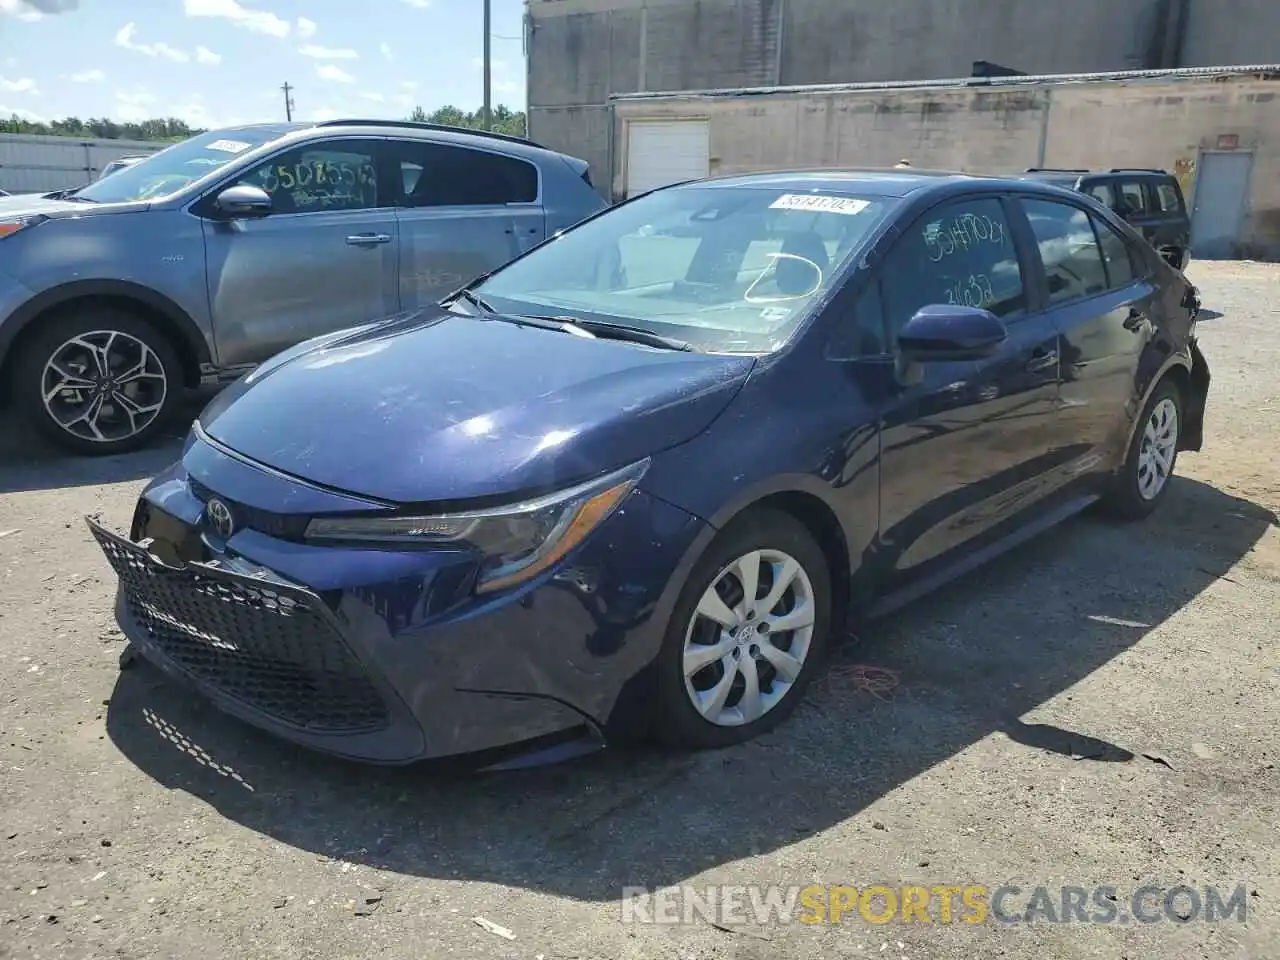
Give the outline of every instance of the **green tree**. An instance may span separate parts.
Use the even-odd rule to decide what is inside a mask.
[[[0,119],[0,133],[35,134],[100,139],[126,139],[150,141],[179,141],[206,131],[189,127],[187,123],[175,118],[158,118],[135,122],[119,122],[106,118],[90,118],[86,120],[70,117],[45,123],[24,119],[14,114],[7,119]]]
[[[483,121],[482,110],[467,112],[453,105],[445,105],[428,114],[421,106],[415,108],[409,119],[414,122],[425,122],[472,129],[483,129]],[[525,113],[513,110],[505,105],[498,105],[492,109],[492,118],[491,129],[495,132],[518,137],[526,136],[527,125]]]

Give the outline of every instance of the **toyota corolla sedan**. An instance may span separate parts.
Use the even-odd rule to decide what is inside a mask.
[[[181,458],[143,491],[127,537],[89,521],[119,580],[117,616],[135,651],[238,717],[304,745],[348,757],[392,764],[506,748],[505,764],[532,762],[622,735],[645,734],[682,748],[719,747],[752,738],[790,715],[850,617],[878,615],[1098,501],[1118,518],[1143,519],[1167,496],[1178,453],[1200,450],[1209,373],[1196,341],[1196,291],[1124,222],[1083,196],[1048,185],[909,171],[753,175],[683,184],[652,192],[599,214],[466,287],[441,304],[315,339],[280,354],[219,395],[194,424]]]

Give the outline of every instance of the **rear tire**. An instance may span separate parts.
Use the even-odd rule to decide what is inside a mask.
[[[124,310],[106,306],[90,306],[46,320],[37,318],[38,330],[22,347],[13,361],[15,402],[24,419],[56,446],[81,455],[115,455],[144,446],[166,426],[181,398],[184,385],[180,360],[169,338],[145,321]]]
[[[1167,495],[1176,463],[1181,431],[1183,407],[1181,393],[1174,381],[1165,379],[1156,387],[1144,408],[1134,433],[1124,464],[1115,476],[1103,499],[1103,505],[1113,516],[1125,520],[1140,520],[1149,516]]]
[[[825,653],[830,633],[832,590],[826,556],[806,527],[787,513],[759,509],[725,528],[693,569],[672,614],[658,661],[658,695],[651,728],[660,741],[684,749],[719,748],[746,741],[782,723],[796,709]],[[754,602],[748,602],[743,585],[755,577]]]

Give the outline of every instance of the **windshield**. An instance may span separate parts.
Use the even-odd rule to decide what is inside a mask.
[[[498,313],[569,316],[638,327],[712,352],[761,353],[780,348],[804,317],[809,305],[824,293],[870,231],[897,200],[823,191],[794,194],[774,187],[701,185],[666,189],[627,203],[575,228],[506,267],[475,288],[475,293]]]
[[[115,171],[78,191],[75,196],[79,199],[107,203],[157,199],[172,194],[242,154],[278,137],[281,131],[270,127],[206,133],[181,142]]]

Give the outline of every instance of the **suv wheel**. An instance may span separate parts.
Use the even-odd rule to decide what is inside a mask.
[[[75,453],[97,455],[121,453],[144,445],[165,426],[183,390],[180,361],[170,341],[150,324],[119,308],[98,306],[67,313],[47,322],[38,320],[39,329],[14,359],[16,402],[28,421],[57,446]]]

